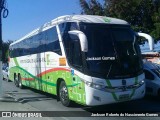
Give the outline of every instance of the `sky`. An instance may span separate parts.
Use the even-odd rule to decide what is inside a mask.
[[[61,16],[66,15],[80,14],[81,10],[79,3],[79,0],[6,0],[7,2],[7,7],[9,11],[9,14],[7,18],[3,18],[2,21],[2,38],[4,42],[8,40],[17,40],[19,39],[28,33],[44,24],[45,23],[50,21],[57,17]]]
[[[141,45],[140,46],[142,52],[150,52],[149,47],[148,41],[147,43],[146,41],[145,44]],[[154,51],[156,51],[160,52],[160,41],[158,41],[157,44],[154,45]]]

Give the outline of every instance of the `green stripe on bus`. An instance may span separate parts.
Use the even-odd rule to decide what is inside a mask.
[[[78,82],[77,84],[69,85],[66,86],[68,87],[74,87],[78,85]]]
[[[39,81],[41,81],[41,82],[51,86],[56,86],[56,84],[44,81],[45,80],[40,79]]]
[[[115,93],[116,92],[113,92],[111,93],[114,99],[114,100],[119,101]],[[133,89],[131,94],[129,98],[130,100],[132,98],[135,93],[135,89]],[[108,86],[111,87],[112,87],[112,86],[109,80],[107,79],[106,81]],[[138,77],[135,77],[135,81],[134,84],[138,84]]]
[[[130,100],[132,98],[135,93],[135,89],[133,89],[131,95],[130,96]],[[138,84],[138,77],[135,77],[135,83],[133,84]]]
[[[41,82],[51,86],[56,86],[57,84],[49,82],[46,81],[35,76],[30,73],[24,69],[18,66],[13,67],[11,68],[17,68],[21,70],[27,74],[31,76],[31,78],[33,78]],[[79,85],[77,84],[73,84],[71,85],[67,85],[67,87],[73,87]]]
[[[135,84],[138,84],[138,77],[135,77]]]
[[[16,66],[19,66],[18,62],[16,58],[13,58],[14,62],[15,62]]]
[[[51,86],[56,86],[56,84],[48,82],[46,82],[46,81],[35,76],[30,73],[24,69],[18,66],[15,66],[18,68],[23,71],[29,75],[33,78],[41,82]]]
[[[115,93],[116,92],[113,92],[111,93],[115,101],[118,101],[118,99]],[[111,87],[112,87],[112,86],[109,80],[107,79],[106,81],[108,86]]]

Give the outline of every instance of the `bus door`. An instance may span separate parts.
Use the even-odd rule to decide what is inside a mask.
[[[59,68],[59,59],[62,55],[61,49],[58,36],[57,32],[56,27],[52,27],[54,28],[51,28],[45,31],[45,54],[44,52],[45,60],[45,72],[46,70],[45,77],[45,81],[46,85],[45,83],[46,90],[48,93],[57,94],[55,93],[56,91],[56,83],[58,72],[57,70],[56,72],[56,68]]]
[[[36,81],[35,85],[36,83],[36,88],[43,91],[46,91],[46,87],[45,80],[46,80],[45,73],[46,70],[45,65],[45,36],[43,32],[39,33],[37,36],[38,38],[37,39],[39,44],[38,47],[38,52],[40,52],[36,54],[35,59],[35,63],[34,61],[35,65],[35,69]]]

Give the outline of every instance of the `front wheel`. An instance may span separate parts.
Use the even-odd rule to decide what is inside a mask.
[[[71,102],[69,98],[68,90],[64,81],[61,81],[59,89],[59,94],[60,100],[63,105],[67,107],[71,105]]]

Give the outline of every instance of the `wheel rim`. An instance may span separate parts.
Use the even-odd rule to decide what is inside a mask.
[[[60,90],[60,97],[63,102],[64,103],[68,101],[68,92],[66,86],[63,86]]]

